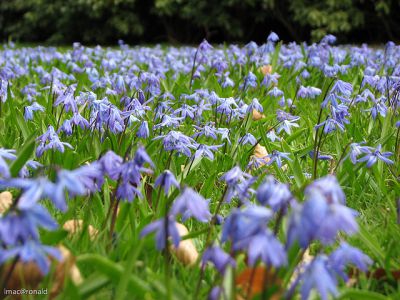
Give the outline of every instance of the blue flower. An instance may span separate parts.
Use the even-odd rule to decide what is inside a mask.
[[[289,190],[288,185],[279,182],[275,180],[273,176],[269,175],[263,183],[258,187],[256,197],[259,202],[264,205],[268,204],[276,212],[287,207],[290,201],[293,197]]]
[[[291,128],[294,127],[298,128],[299,126],[296,122],[295,120],[283,120],[282,122],[277,129],[277,133],[279,134],[283,129],[287,134],[291,134]]]
[[[134,162],[140,167],[141,167],[146,163],[148,163],[151,167],[155,168],[155,166],[150,157],[145,150],[146,149],[142,146],[139,146],[134,156]],[[148,171],[147,169],[146,171]]]
[[[31,239],[38,240],[39,238],[39,229],[41,228],[49,230],[53,230],[57,229],[58,225],[45,208],[38,204],[34,204],[29,206],[24,205],[19,201],[17,207],[18,210],[11,210],[0,218],[0,238],[6,245],[16,245],[20,242],[24,242]]]
[[[70,144],[65,142],[61,142],[57,134],[54,129],[54,127],[50,125],[45,133],[37,138],[37,140],[41,142],[40,143],[36,150],[36,155],[37,157],[41,157],[45,151],[52,149],[56,149],[61,152],[63,153],[65,149],[65,146],[69,148],[74,149],[73,148]]]
[[[367,162],[366,165],[369,168],[373,165],[379,160],[380,160],[387,164],[391,164],[395,163],[387,157],[394,155],[390,152],[381,152],[381,149],[382,147],[380,143],[375,150],[368,153],[363,157],[359,159],[358,158],[358,162]]]
[[[176,198],[171,208],[170,213],[175,216],[179,214],[179,213],[183,215],[184,219],[192,216],[196,219],[201,222],[208,222],[211,218],[211,214],[209,210],[209,205],[208,201],[199,194],[192,189],[187,187],[185,187],[181,195]]]
[[[368,271],[368,265],[372,264],[372,260],[365,254],[357,248],[353,247],[346,242],[342,242],[339,247],[335,251],[331,253],[329,257],[329,261],[332,266],[333,270],[346,281],[349,279],[345,271],[346,266],[350,264],[356,266],[360,270],[364,272]]]
[[[317,159],[320,160],[332,160],[333,158],[333,156],[327,154],[323,154],[318,152],[318,156]],[[309,153],[309,157],[312,159],[314,159],[314,153],[315,153],[312,149]]]
[[[233,242],[233,246],[236,247],[236,244],[242,240],[252,236],[258,233],[260,229],[264,229],[272,217],[272,213],[270,209],[261,206],[251,205],[252,206],[247,206],[243,209],[237,209],[233,210],[229,216],[227,217],[223,226],[221,241],[224,242],[229,239]]]
[[[166,196],[167,195],[172,185],[179,189],[180,188],[180,184],[179,183],[176,179],[173,173],[169,170],[165,170],[164,172],[159,175],[155,181],[154,186],[154,187],[158,187],[159,186],[164,188],[164,192]]]
[[[62,170],[58,172],[57,180],[55,184],[54,194],[50,195],[51,198],[56,207],[63,211],[67,209],[65,198],[65,191],[67,191],[71,197],[79,195],[86,195],[89,191],[92,192],[99,190],[103,183],[103,178],[101,169],[99,165],[94,163],[90,165],[85,165],[77,169],[71,171],[69,170]]]
[[[193,134],[193,138],[196,138],[202,136],[210,137],[215,140],[217,139],[218,130],[214,127],[212,126],[206,125],[203,127],[193,125],[196,130],[199,130]]]
[[[322,91],[318,88],[312,87],[305,87],[301,85],[299,89],[298,88],[297,96],[299,99],[303,98],[308,98],[313,99],[321,94]]]
[[[28,106],[25,107],[24,112],[24,116],[25,120],[32,120],[33,118],[33,113],[36,111],[44,111],[44,107],[36,102],[35,101],[32,105]]]
[[[315,129],[321,128],[319,127],[324,127],[323,131],[324,131],[325,134],[327,134],[336,130],[337,129],[338,129],[343,132],[345,128],[343,124],[337,121],[336,119],[332,118],[328,118],[328,119],[319,124],[318,123],[315,127]]]
[[[220,247],[216,246],[211,246],[204,251],[202,258],[202,266],[204,267],[207,263],[208,262],[212,262],[220,274],[224,274],[228,266],[235,268],[236,266],[235,260],[228,254],[221,249]]]
[[[360,146],[366,142],[361,142],[359,143],[351,143],[350,146],[350,151],[347,157],[345,158],[349,157],[353,164],[356,164],[358,161],[358,156],[364,154],[369,154],[373,148],[369,146]]]
[[[267,163],[267,165],[271,165],[275,161],[279,168],[283,167],[282,166],[282,159],[285,159],[291,161],[291,160],[288,155],[290,154],[288,153],[280,152],[276,150],[273,150],[272,153],[267,155],[266,157],[269,157],[270,159]]]
[[[123,160],[120,156],[114,153],[113,151],[109,150],[100,158],[99,162],[102,168],[102,170],[104,174],[109,176],[111,179],[116,180],[119,178],[120,172],[120,168],[122,164]]]
[[[252,102],[251,103],[248,107],[247,109],[247,113],[249,113],[253,111],[253,109],[259,112],[263,112],[263,107],[259,102],[257,98],[253,98]]]
[[[309,296],[312,289],[316,289],[320,296],[322,300],[327,300],[329,293],[336,297],[338,294],[337,287],[337,281],[332,271],[329,267],[328,262],[328,258],[324,255],[317,255],[313,260],[306,268],[305,272],[301,276],[301,294],[302,300],[306,300],[309,299]]]
[[[215,145],[207,146],[209,145],[200,144],[196,150],[195,155],[194,153],[194,158],[202,157],[206,157],[211,160],[214,160],[214,155],[213,151],[218,151],[216,150],[224,145]]]
[[[180,237],[178,229],[174,217],[169,216],[167,222],[164,217],[149,224],[142,229],[140,236],[142,238],[153,232],[156,232],[156,246],[158,250],[163,250],[166,246],[166,236],[168,232],[168,238],[171,237],[173,245],[177,248],[180,242]],[[166,223],[168,223],[168,230],[166,233]]]
[[[50,261],[47,255],[49,255],[58,260],[61,260],[62,256],[58,249],[48,246],[44,246],[37,242],[33,241],[28,241],[22,245],[14,247],[9,249],[3,250],[0,259],[0,265],[12,258],[18,257],[20,261],[24,263],[35,262],[41,271],[44,276],[49,272],[50,266]]]
[[[283,246],[272,233],[269,229],[264,229],[254,235],[244,239],[235,244],[235,249],[242,249],[246,248],[250,266],[254,266],[257,263],[259,259],[267,265],[275,267],[279,267],[283,266],[287,264],[287,258],[286,253]]]
[[[250,133],[246,133],[244,136],[239,139],[238,143],[242,145],[249,144],[253,146],[257,143],[257,139]]]
[[[277,42],[279,41],[279,36],[274,32],[272,32],[268,35],[267,40],[267,41],[276,43]]]
[[[337,80],[332,87],[330,93],[332,93],[341,94],[345,96],[350,97],[353,90],[353,87],[351,83],[345,82],[341,80]]]
[[[7,165],[6,159],[9,160],[15,160],[16,158],[15,154],[14,154],[16,151],[12,149],[8,149],[0,148],[0,175],[1,175],[6,178],[10,177],[10,173],[8,163]]]
[[[165,151],[172,151],[174,150],[185,155],[189,157],[191,156],[191,150],[189,149],[196,149],[195,142],[192,138],[189,137],[178,131],[171,131],[166,134],[166,135],[155,137],[154,140],[161,139],[163,139],[163,143]]]
[[[326,199],[329,202],[327,203],[345,204],[346,200],[346,197],[337,179],[334,175],[328,175],[318,179],[312,182],[305,190],[306,195],[310,195],[315,192],[321,193]]]

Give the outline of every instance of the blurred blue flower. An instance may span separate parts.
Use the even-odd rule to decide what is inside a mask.
[[[162,188],[164,188],[164,191],[165,195],[168,195],[169,191],[172,186],[174,186],[179,189],[180,188],[180,184],[179,183],[176,179],[173,173],[169,170],[164,170],[156,179],[154,185],[154,187],[158,187],[159,186]]]
[[[236,263],[234,259],[228,254],[221,249],[220,247],[216,246],[211,246],[204,251],[202,258],[202,265],[203,267],[209,262],[213,263],[215,267],[218,271],[220,274],[224,274],[226,270],[227,267],[230,266],[234,268],[236,267]]]
[[[171,216],[168,216],[168,221],[164,218],[159,219],[149,224],[142,229],[140,236],[142,238],[153,232],[156,232],[156,246],[158,250],[163,250],[166,246],[166,235],[172,239],[172,244],[177,248],[180,242],[180,237],[179,232],[177,228],[175,219]],[[168,229],[166,233],[166,223],[168,224]]]
[[[367,162],[366,165],[369,168],[373,165],[379,160],[380,160],[387,164],[391,164],[395,163],[387,157],[394,155],[393,154],[392,152],[381,152],[382,147],[380,143],[376,149],[371,150],[370,153],[366,153],[366,155],[359,159],[358,158],[358,162]]]
[[[179,213],[183,215],[184,219],[186,219],[193,216],[196,219],[201,222],[208,222],[211,218],[211,214],[209,210],[209,202],[205,199],[198,193],[189,187],[185,187],[180,196],[177,197],[174,201],[171,208],[170,213],[174,216],[178,215]]]

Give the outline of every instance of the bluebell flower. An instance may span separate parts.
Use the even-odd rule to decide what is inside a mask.
[[[68,170],[62,170],[58,172],[54,193],[51,197],[54,204],[62,211],[66,211],[67,207],[65,197],[65,190],[72,197],[79,195],[81,196],[86,194],[89,192],[93,192],[99,190],[103,183],[102,171],[99,165],[93,163],[90,165],[85,165],[72,171]]]
[[[366,165],[369,168],[375,164],[378,160],[380,160],[387,164],[391,164],[395,163],[387,157],[394,155],[393,154],[392,152],[381,152],[381,148],[382,148],[381,144],[379,144],[376,149],[370,151],[370,153],[366,153],[366,155],[359,159],[358,158],[358,162],[367,162]]]
[[[272,32],[268,35],[267,40],[267,41],[276,43],[277,42],[279,41],[279,36],[274,32]]]
[[[117,75],[113,83],[113,89],[119,94],[124,94],[126,91],[125,82],[123,76],[119,75]]]
[[[163,114],[161,118],[161,123],[159,123],[153,126],[154,130],[156,130],[160,128],[168,127],[172,127],[174,128],[179,127],[180,123],[183,119],[183,117],[172,117],[166,114]]]
[[[192,138],[189,137],[178,131],[170,131],[165,135],[159,136],[154,138],[154,140],[161,139],[163,139],[163,143],[165,151],[176,151],[185,155],[189,157],[191,156],[191,150],[189,149],[196,149],[195,142]]]
[[[283,129],[287,134],[291,134],[291,128],[294,127],[298,128],[299,126],[299,124],[295,123],[297,120],[283,120],[279,126],[278,125],[277,131],[278,135]]]
[[[7,160],[12,160],[12,161],[16,159],[16,155],[14,154],[16,151],[12,149],[8,149],[0,148],[0,174],[1,176],[6,178],[10,177],[10,172],[8,164],[6,161]]]
[[[202,136],[210,137],[215,140],[217,139],[217,134],[218,132],[216,128],[210,125],[205,125],[202,127],[195,125],[192,126],[198,131],[194,133],[192,137],[195,138]]]
[[[272,142],[275,142],[275,140],[280,141],[281,139],[280,137],[276,135],[275,130],[269,130],[267,134],[267,138]]]
[[[176,179],[173,173],[169,170],[164,170],[156,179],[154,185],[154,187],[158,187],[159,186],[165,189],[164,190],[165,195],[168,195],[169,191],[172,186],[174,186],[179,189],[180,188],[180,184],[179,183]]]
[[[210,146],[202,144],[199,144],[194,155],[194,158],[202,157],[206,157],[211,160],[214,160],[214,155],[213,151],[217,151],[218,149],[219,148],[223,146],[224,145],[212,145]]]
[[[11,210],[0,218],[0,237],[3,242],[8,245],[17,245],[18,243],[27,241],[31,239],[39,240],[39,230],[40,228],[52,231],[53,230],[57,229],[58,225],[45,208],[36,203],[29,205],[29,206],[19,201],[17,205],[17,210]]]
[[[209,202],[191,188],[185,187],[181,195],[176,198],[173,203],[171,208],[170,213],[175,216],[179,214],[179,213],[183,215],[185,219],[192,216],[196,219],[201,222],[208,222],[211,218],[211,214],[209,210]]]
[[[353,90],[353,87],[351,83],[345,82],[341,80],[337,80],[333,85],[330,91],[330,93],[332,93],[341,94],[345,96],[350,97]]]
[[[299,89],[298,88],[297,97],[300,99],[304,98],[302,99],[308,98],[313,99],[321,94],[322,91],[318,88],[312,87],[305,87],[301,85]]]
[[[35,84],[29,84],[25,86],[21,89],[21,93],[26,96],[28,101],[31,102],[33,101],[36,96],[40,95],[36,88],[38,86]]]
[[[145,151],[143,147],[139,147],[134,157],[134,161],[129,161],[122,164],[119,169],[120,173],[120,183],[117,189],[117,198],[120,199],[126,200],[131,203],[136,196],[142,197],[141,191],[137,188],[141,185],[141,173],[144,172],[148,173],[152,173],[151,170],[143,167],[144,163],[148,163],[152,166],[154,166],[150,158]]]
[[[350,146],[350,150],[348,156],[345,158],[350,157],[351,163],[356,164],[358,161],[358,156],[362,155],[363,154],[367,154],[372,152],[373,148],[369,146],[363,146],[361,145],[366,143],[365,142],[361,142],[359,143],[351,143]]]
[[[223,291],[221,287],[217,286],[216,286],[212,288],[208,296],[208,300],[219,300],[221,295]]]
[[[258,83],[257,82],[257,78],[250,70],[248,74],[244,79],[244,83],[240,85],[240,88],[244,89],[248,89],[249,87],[253,88],[257,87]]]
[[[235,244],[235,249],[247,249],[247,253],[250,265],[252,266],[256,265],[259,259],[267,265],[275,267],[279,267],[283,266],[287,264],[287,258],[286,253],[283,246],[272,233],[269,229],[263,229],[256,234],[239,241]]]
[[[336,36],[335,36],[331,34],[327,34],[329,35],[325,35],[321,40],[320,43],[323,44],[334,44],[336,41]]]
[[[290,154],[288,153],[280,152],[276,150],[273,150],[272,153],[265,156],[271,159],[267,162],[267,165],[271,165],[272,163],[276,162],[277,165],[280,169],[282,166],[282,159],[285,159],[291,161],[291,160],[288,155]]]
[[[294,116],[289,113],[279,109],[276,111],[277,119],[280,122],[286,121],[284,120],[291,121],[297,121],[301,118],[298,116]]]
[[[220,180],[225,181],[229,186],[233,186],[237,184],[238,182],[242,181],[251,177],[252,176],[242,171],[239,166],[236,166],[234,167],[223,175],[224,176],[221,176]]]
[[[204,251],[202,258],[202,266],[204,267],[208,262],[212,262],[213,264],[220,274],[224,274],[226,270],[227,267],[230,266],[234,268],[236,267],[236,263],[234,259],[228,254],[221,249],[220,247],[216,246],[211,246]]]
[[[19,172],[19,176],[22,178],[25,178],[29,176],[29,169],[34,170],[38,169],[38,168],[43,166],[43,165],[36,161],[32,160],[28,160],[25,164],[21,169]]]
[[[264,77],[262,83],[261,81],[261,85],[266,87],[268,88],[273,85],[277,85],[279,80],[280,76],[278,73],[274,73],[272,74],[266,74]]]
[[[385,99],[381,99],[381,98],[375,101],[373,105],[369,110],[370,111],[373,118],[375,120],[379,113],[382,117],[386,117],[387,111],[388,109],[385,103]]]
[[[104,174],[109,176],[111,179],[116,180],[119,178],[120,172],[120,168],[122,164],[123,160],[120,156],[114,153],[114,152],[110,150],[104,154],[99,160],[99,162],[102,168],[102,170]]]
[[[263,205],[268,205],[276,212],[287,207],[290,201],[293,197],[289,189],[287,184],[283,184],[275,180],[273,176],[269,175],[262,184],[258,187],[256,195],[257,200]]]
[[[174,111],[174,115],[180,115],[181,120],[187,118],[194,119],[195,113],[197,113],[195,108],[187,104],[182,104],[181,106]]]
[[[34,103],[30,105],[25,107],[24,110],[24,116],[25,120],[32,120],[33,118],[33,114],[35,111],[39,111],[43,112],[44,111],[44,107],[36,102],[34,102]]]
[[[314,258],[312,262],[307,265],[305,272],[301,276],[301,294],[302,300],[308,300],[312,289],[316,289],[320,296],[322,300],[328,300],[328,295],[330,294],[334,296],[338,296],[337,285],[337,281],[331,269],[328,264],[328,258],[324,255],[319,255]]]
[[[89,128],[89,126],[90,126],[88,121],[78,113],[74,113],[74,114],[70,121],[75,125],[80,127],[82,129]]]
[[[221,138],[221,140],[227,140],[228,143],[231,144],[231,142],[229,138],[229,136],[230,132],[228,128],[218,128],[217,131]]]
[[[282,90],[281,90],[277,87],[276,86],[272,88],[267,94],[268,95],[275,97],[280,97],[284,95]]]
[[[150,157],[145,150],[144,146],[139,146],[135,153],[134,158],[134,162],[135,162],[137,166],[141,167],[146,163],[150,165],[151,167],[155,168],[155,166],[153,162]],[[146,171],[148,171],[147,169]]]
[[[202,52],[206,52],[212,49],[213,49],[212,45],[210,45],[206,39],[202,39],[204,40],[200,43],[198,50]]]
[[[40,199],[47,198],[54,196],[55,188],[54,184],[45,178],[41,177],[35,179],[27,178],[11,178],[0,180],[0,187],[5,189],[6,188],[17,188],[22,190],[22,193],[19,199],[18,203],[18,207],[22,209],[27,209],[36,204]]]
[[[77,114],[78,110],[78,109],[74,94],[76,88],[76,84],[68,87],[64,92],[60,93],[54,103],[54,106],[58,106],[61,104],[63,105],[66,112],[71,111]]]
[[[349,279],[344,269],[350,264],[354,265],[358,269],[364,272],[368,271],[368,267],[372,262],[371,258],[365,254],[359,249],[352,246],[345,242],[341,242],[340,246],[331,253],[329,257],[329,261],[332,266],[333,270],[346,281]]]
[[[140,125],[138,130],[136,134],[138,138],[148,138],[150,134],[149,132],[148,123],[147,121],[143,121]]]
[[[173,245],[177,248],[180,242],[180,235],[176,223],[175,218],[171,216],[168,216],[168,222],[163,218],[157,220],[149,224],[142,229],[140,236],[142,238],[153,232],[156,232],[156,246],[158,250],[163,250],[166,246],[166,236],[168,232],[168,238],[171,238]],[[168,223],[168,230],[166,233],[166,223]]]
[[[226,219],[224,224],[221,237],[221,241],[224,242],[228,240],[228,239],[232,241],[234,247],[242,240],[257,234],[260,230],[265,228],[272,217],[272,213],[271,210],[265,207],[253,205],[249,205],[251,206],[246,206],[242,209],[234,209]]]
[[[66,119],[63,123],[59,130],[60,131],[64,132],[67,136],[72,135],[73,131],[72,125],[70,120]]]
[[[13,258],[18,257],[23,263],[34,262],[36,263],[43,275],[45,275],[49,272],[50,266],[50,260],[47,255],[49,255],[58,260],[61,260],[62,256],[58,249],[51,247],[42,245],[38,242],[34,241],[28,241],[22,245],[14,247],[9,249],[3,250],[0,259],[0,265],[7,261]]]
[[[316,125],[314,128],[317,129],[321,127],[323,127],[323,132],[326,134],[330,133],[338,129],[343,132],[345,128],[343,124],[332,118],[329,118],[327,119],[321,123]]]
[[[319,152],[318,153],[317,159],[320,160],[332,160],[333,158],[333,156],[327,154],[323,154]],[[314,155],[315,155],[313,150],[312,149],[309,153],[309,157],[312,159],[314,159]]]
[[[238,143],[242,145],[244,145],[249,144],[253,146],[257,143],[257,139],[250,133],[246,133],[244,136],[239,139]]]
[[[61,152],[63,153],[65,149],[65,146],[69,148],[74,149],[73,148],[70,144],[65,142],[61,142],[57,134],[54,129],[54,127],[50,125],[45,133],[37,138],[37,139],[40,143],[37,148],[36,151],[36,155],[37,157],[41,157],[45,151],[52,149],[56,149]]]
[[[253,109],[259,112],[263,112],[263,107],[259,102],[257,98],[253,98],[252,102],[251,103],[248,107],[247,109],[247,113],[251,113],[253,110]]]

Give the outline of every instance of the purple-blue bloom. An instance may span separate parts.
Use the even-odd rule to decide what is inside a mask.
[[[193,216],[196,219],[201,222],[208,222],[211,218],[211,214],[209,210],[209,205],[208,201],[195,191],[189,187],[185,187],[181,195],[176,198],[173,203],[170,212],[174,216],[182,214],[184,219],[186,219]]]
[[[154,187],[158,187],[159,186],[165,189],[164,190],[165,195],[168,195],[169,191],[172,186],[174,186],[179,189],[180,188],[180,184],[179,183],[176,179],[173,173],[169,170],[164,170],[156,179],[154,185]]]
[[[202,259],[202,265],[204,268],[207,263],[208,262],[212,262],[220,274],[224,274],[227,267],[230,266],[234,268],[236,267],[236,263],[234,259],[228,254],[221,249],[220,247],[216,246],[212,246],[208,248],[207,248],[203,254]]]

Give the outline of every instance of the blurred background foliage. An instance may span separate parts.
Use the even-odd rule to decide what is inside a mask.
[[[328,33],[336,34],[341,43],[357,43],[361,42],[380,43],[388,40],[399,41],[400,35],[399,0],[217,0],[71,0],[0,0],[0,36],[3,41],[10,39],[21,42],[35,42],[57,44],[67,44],[78,41],[88,44],[115,44],[119,38],[129,43],[157,43],[161,42],[184,43],[197,43],[204,37],[213,42],[246,42],[250,40],[263,42],[267,34],[272,30],[278,33],[280,37],[287,41],[316,41]]]

